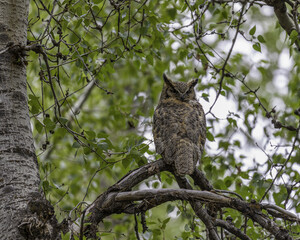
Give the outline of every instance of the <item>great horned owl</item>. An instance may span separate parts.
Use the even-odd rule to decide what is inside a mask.
[[[203,151],[206,138],[206,124],[205,115],[201,104],[197,101],[194,88],[198,81],[197,78],[186,83],[184,82],[171,81],[164,73],[164,84],[158,105],[155,110],[153,121],[153,133],[156,152],[161,155],[166,163],[174,166],[175,174],[182,176],[193,173],[197,162],[201,158]]]

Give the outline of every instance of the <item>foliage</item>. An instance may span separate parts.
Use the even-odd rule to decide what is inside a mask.
[[[41,46],[41,48],[33,47],[29,57],[27,70],[29,105],[42,178],[41,186],[56,209],[57,217],[62,219],[69,215],[74,219],[86,205],[81,202],[90,202],[129,171],[160,158],[155,154],[151,133],[151,120],[162,86],[162,74],[167,71],[172,78],[184,81],[191,78],[199,78],[201,83],[197,87],[199,99],[207,112],[208,138],[205,155],[200,166],[215,188],[233,191],[248,201],[252,199],[272,202],[279,206],[299,213],[300,180],[299,171],[299,115],[300,80],[300,54],[295,48],[298,34],[296,30],[288,36],[278,23],[271,7],[257,1],[243,5],[237,1],[161,1],[67,0],[49,1],[33,0],[30,7],[28,38],[30,46]],[[204,227],[190,207],[183,201],[169,203],[147,211],[146,216],[149,229],[146,233],[139,232],[142,239],[205,239]],[[130,215],[114,215],[105,220],[100,228],[100,235],[105,239],[135,239],[135,218]],[[141,184],[138,188],[169,188],[177,186],[168,172],[162,172],[159,177],[154,177]],[[264,232],[248,220],[247,232],[253,239],[268,238],[269,233]],[[224,219],[230,214],[238,228],[244,226],[245,218],[229,208],[224,214]],[[291,224],[287,229],[292,233],[300,232],[299,225]],[[73,209],[78,203],[82,203],[77,212]],[[277,221],[285,227],[290,223]]]

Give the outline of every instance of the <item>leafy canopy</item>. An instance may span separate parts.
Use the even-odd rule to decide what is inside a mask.
[[[207,114],[207,137],[206,152],[200,166],[215,188],[234,191],[247,200],[255,199],[259,201],[263,198],[284,208],[300,212],[299,197],[299,142],[296,138],[299,133],[299,115],[293,113],[299,108],[300,86],[300,54],[294,49],[298,34],[295,30],[288,36],[278,23],[271,7],[261,3],[243,5],[234,1],[157,1],[72,0],[44,1],[33,0],[30,6],[28,37],[29,45],[40,44],[43,50],[29,53],[27,70],[29,105],[34,135],[41,172],[42,187],[47,197],[55,206],[58,218],[65,218],[80,201],[90,202],[129,171],[159,158],[154,151],[151,132],[151,120],[162,86],[162,74],[166,72],[175,79],[185,81],[195,77],[200,79],[197,89],[199,98]],[[141,236],[145,239],[192,239],[203,236],[203,224],[197,219],[187,203],[178,201],[166,203],[146,213],[149,230]],[[127,215],[115,215],[101,225],[103,239],[134,239],[134,217]],[[139,188],[164,188],[177,187],[170,173],[162,172],[160,178],[154,177],[141,184]],[[269,236],[248,220],[247,232],[255,239]],[[235,211],[228,209],[224,214],[224,218],[230,214],[238,228],[243,225],[244,217]],[[300,232],[299,226],[291,224],[291,232]],[[72,219],[79,215],[81,211],[72,211]]]

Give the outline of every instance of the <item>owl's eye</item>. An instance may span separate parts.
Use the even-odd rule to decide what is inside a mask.
[[[169,88],[167,92],[168,95],[170,96],[175,94],[176,92],[176,90],[172,88]]]
[[[188,95],[192,93],[192,89],[191,88],[185,93]]]

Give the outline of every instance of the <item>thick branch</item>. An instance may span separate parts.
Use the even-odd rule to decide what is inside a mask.
[[[217,206],[221,208],[225,207],[234,209],[247,216],[267,230],[278,240],[288,239],[292,239],[286,230],[280,227],[266,215],[261,212],[261,208],[272,209],[287,215],[296,222],[300,221],[293,215],[286,214],[281,208],[277,208],[266,204],[260,205],[259,203],[253,204],[239,199],[226,196],[213,191],[202,191],[192,190],[192,187],[185,178],[175,177],[181,189],[154,189],[131,191],[134,186],[153,175],[166,170],[172,172],[171,166],[166,165],[161,159],[130,172],[119,181],[102,194],[85,210],[85,216],[90,215],[84,222],[92,223],[84,228],[84,231],[87,236],[95,236],[98,223],[111,214],[120,213],[135,213],[144,212],[149,209],[168,201],[181,200],[188,200],[196,214],[206,226],[208,230],[210,239],[215,240],[219,240],[220,238],[217,233],[216,227],[221,225],[230,232],[243,239],[247,239],[246,235],[237,235],[242,233],[236,228],[216,219],[208,214],[202,205],[203,203]],[[195,182],[206,182],[195,177],[205,177],[196,171],[193,176]],[[75,226],[73,223],[73,231],[78,232]],[[137,201],[142,201],[139,203],[134,203]],[[206,188],[212,185],[204,186]]]
[[[231,206],[245,215],[250,217],[254,222],[256,222],[269,232],[274,236],[276,240],[292,240],[293,238],[289,235],[288,231],[279,226],[267,216],[262,213],[260,209],[260,205],[258,203],[256,204],[250,204],[244,201],[237,199],[232,199]]]
[[[213,187],[209,181],[208,181],[203,172],[197,169],[195,169],[194,173],[190,176],[193,178],[194,182],[194,184],[199,186],[201,190],[205,190],[209,191],[213,190]]]
[[[258,223],[272,234],[273,234],[277,240],[292,239],[289,235],[287,231],[281,228],[273,221],[263,214],[257,206],[260,206],[234,198],[227,197],[213,192],[184,189],[146,189],[148,190],[143,190],[115,193],[109,193],[101,208],[103,209],[109,209],[113,205],[122,206],[117,203],[120,202],[124,202],[123,207],[126,207],[131,204],[128,202],[143,200],[147,202],[153,202],[155,199],[155,204],[147,206],[153,207],[168,201],[183,200],[188,200],[194,209],[201,217],[201,219],[205,216],[204,222],[206,222],[206,225],[211,225],[212,227],[219,226],[223,226],[231,232],[235,234],[243,234],[232,225],[225,224],[224,222],[213,219],[204,212],[200,213],[203,209],[201,203],[211,203],[216,204],[221,207],[227,207],[235,209],[248,216],[254,221]],[[242,239],[247,239],[244,234]],[[119,211],[123,212],[121,208]],[[218,239],[217,237],[212,239]],[[271,206],[265,205],[269,207]]]
[[[99,196],[97,198],[85,211],[85,215],[91,214],[85,221],[86,222],[92,223],[86,227],[84,231],[87,235],[92,236],[96,233],[97,225],[106,217],[112,214],[116,213],[120,213],[124,212],[124,209],[132,208],[132,204],[124,202],[115,202],[114,198],[117,194],[117,192],[128,191],[133,187],[139,183],[153,175],[166,170],[170,170],[170,166],[167,165],[160,159],[156,161],[145,165],[141,167],[130,172],[112,186],[105,192]],[[73,223],[72,228],[73,231],[78,232],[78,225],[74,224]],[[150,203],[149,208],[153,207]]]
[[[250,217],[254,221],[260,224],[264,228],[274,235],[275,239],[279,240],[288,239],[286,240],[292,239],[286,230],[281,228],[277,226],[275,222],[274,222],[266,216],[262,214],[261,209],[262,205],[258,204],[249,203],[239,199],[231,198],[230,206],[228,207],[235,209],[239,211],[243,214]],[[198,201],[190,201],[190,203],[198,217],[203,221],[209,231],[210,237],[212,239],[219,239],[218,235],[213,226],[218,226],[223,225],[225,229],[234,234],[242,239],[247,239],[245,233],[244,235],[236,228],[232,224],[230,227],[226,225],[229,228],[226,228],[223,222],[213,220],[201,206],[201,203]],[[192,186],[184,178],[180,178],[175,176],[178,183],[181,188],[192,189]],[[281,208],[277,207],[276,210],[284,213]],[[271,205],[264,205],[265,208],[271,208]],[[218,205],[223,207],[227,205],[222,206],[221,202],[219,202]],[[294,217],[299,220],[294,214],[292,219],[296,219]],[[194,176],[195,177],[197,171],[195,171]],[[197,181],[194,179],[195,183]],[[201,176],[201,174],[198,175]]]
[[[285,6],[285,1],[279,0],[277,0],[273,2],[274,11],[278,19],[279,23],[284,30],[290,35],[290,33],[293,31],[291,30],[296,30],[295,24],[294,23],[288,14],[286,4]]]
[[[115,201],[134,201],[143,200],[149,198],[154,198],[157,196],[165,197],[172,200],[172,201],[177,200],[189,200],[187,201],[199,200],[205,203],[209,202],[214,203],[222,204],[224,206],[229,206],[230,202],[230,198],[225,196],[220,195],[212,192],[206,191],[201,191],[185,189],[145,189],[147,190],[142,190],[118,193],[115,197]]]
[[[272,216],[281,218],[286,219],[293,222],[298,222],[296,223],[300,224],[300,219],[294,214],[276,205],[268,203],[261,203],[262,208],[268,211]]]
[[[286,6],[285,1],[279,0],[265,0],[266,3],[274,8],[274,12],[277,18],[279,23],[283,29],[287,32],[288,35],[290,35],[293,30],[296,30],[300,28],[294,24],[298,24],[297,22],[295,23],[291,17],[290,17]],[[300,49],[299,41],[294,41],[297,47],[299,51]],[[298,35],[300,34],[298,31]]]
[[[227,207],[235,209],[248,216],[253,220],[258,223],[264,228],[274,235],[276,240],[292,239],[289,235],[287,231],[279,227],[275,222],[270,219],[260,211],[259,206],[252,203],[250,203],[237,199],[224,196],[213,192],[184,189],[146,189],[148,190],[143,190],[127,192],[123,192],[119,193],[108,199],[104,204],[104,208],[112,204],[112,200],[117,202],[122,201],[126,202],[131,201],[135,201],[147,199],[152,200],[150,199],[160,198],[164,202],[168,201],[181,200],[188,200],[192,205],[195,211],[203,209],[201,205],[195,207],[195,203],[199,202],[194,200],[198,200],[203,203],[211,203],[216,204],[221,207]],[[219,225],[224,223],[223,222],[210,219],[209,222],[213,223],[213,226]],[[237,231],[237,229],[232,226],[226,225],[232,232]]]

